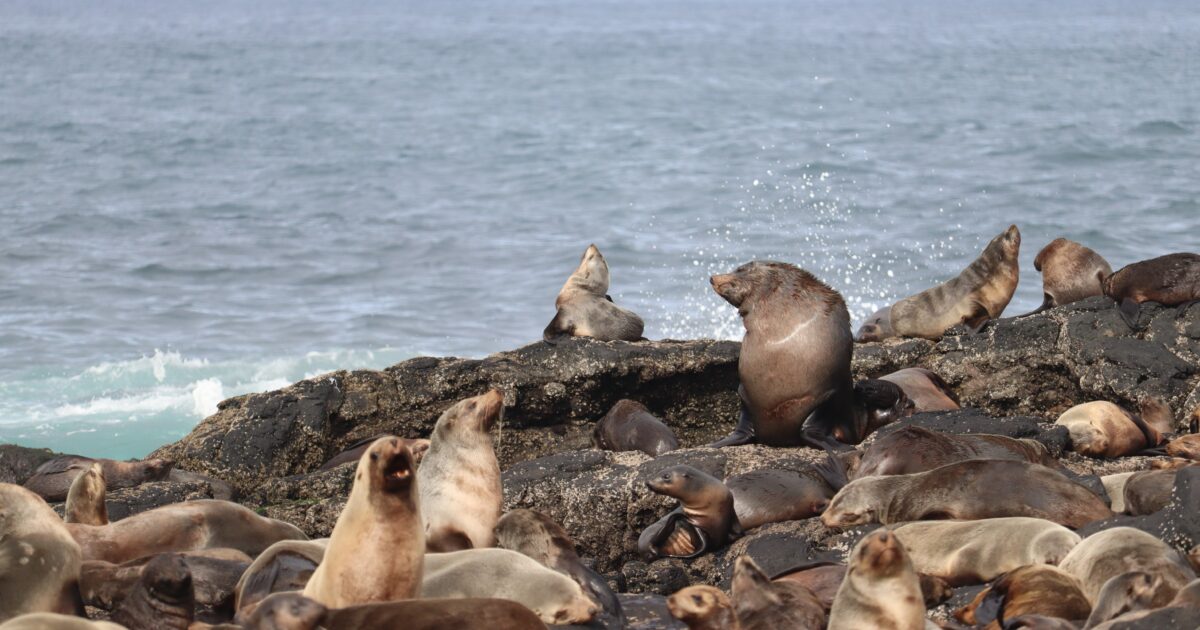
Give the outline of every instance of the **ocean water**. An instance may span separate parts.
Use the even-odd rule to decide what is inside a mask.
[[[1118,266],[1166,252],[1196,250],[1200,228],[1200,4],[1192,0],[1011,2],[816,0],[506,0],[438,2],[240,2],[8,0],[0,4],[0,440],[97,455],[131,458],[183,435],[224,397],[272,388],[336,368],[382,367],[419,354],[479,356],[534,341],[553,314],[553,297],[589,242],[598,244],[610,262],[613,298],[644,316],[649,338],[740,337],[737,315],[711,292],[706,277],[754,258],[774,257],[806,266],[843,293],[858,321],[880,306],[954,275],[1010,222],[1023,229],[1022,278],[1010,315],[1037,307],[1042,291],[1031,261],[1040,247],[1059,235],[1083,241]]]

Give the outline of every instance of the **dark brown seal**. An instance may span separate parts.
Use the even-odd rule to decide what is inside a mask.
[[[716,587],[705,585],[694,585],[685,588],[671,595],[667,600],[667,605],[671,615],[685,623],[690,630],[740,630],[741,626],[731,600],[725,593]]]
[[[195,601],[210,608],[231,611],[237,584],[242,574],[250,566],[251,560],[245,553],[230,549],[213,549],[175,554],[182,557],[191,572]],[[119,565],[101,561],[87,561],[82,564],[80,575],[80,590],[87,605],[107,610],[111,610],[125,599],[141,578],[149,561],[153,560],[156,556],[139,559]]]
[[[381,434],[355,442],[323,464],[317,471],[330,470],[344,464],[352,463],[356,465],[362,454],[378,439],[389,436]],[[430,444],[430,440],[418,438],[417,439],[399,438],[405,441],[409,448],[417,465],[419,465]]]
[[[551,343],[568,336],[589,337],[604,341],[622,340],[627,341],[637,341],[642,339],[644,324],[641,318],[633,312],[615,305],[607,294],[609,287],[609,268],[603,256],[593,243],[585,251],[577,268],[568,279],[556,298],[556,315],[543,332],[544,340]]]
[[[622,399],[616,403],[602,419],[596,423],[593,433],[593,445],[599,449],[613,451],[640,451],[654,457],[679,448],[679,442],[670,428],[653,414],[642,404],[628,399]]]
[[[1200,461],[1200,435],[1196,434],[1191,434],[1178,437],[1167,444],[1165,449],[1167,454],[1172,457],[1188,459],[1195,461]]]
[[[603,608],[606,614],[615,619],[622,619],[622,609],[618,598],[604,578],[583,563],[569,534],[554,520],[542,513],[526,509],[517,509],[506,513],[499,521],[495,529],[497,546],[524,554],[545,566],[570,577],[583,587],[585,593]]]
[[[126,462],[107,459],[95,459],[71,455],[63,455],[47,461],[39,466],[32,477],[24,482],[25,487],[38,494],[48,501],[62,501],[66,499],[71,485],[75,478],[84,472],[92,462],[99,462],[102,466],[107,488],[112,489],[134,487],[147,482],[160,481],[166,479],[174,465],[173,461],[160,459]]]
[[[947,383],[938,375],[932,371],[924,368],[905,368],[880,377],[880,380],[888,381],[896,384],[901,388],[906,396],[913,404],[913,413],[956,410],[960,408],[958,399]]]
[[[777,469],[761,469],[731,477],[724,482],[733,495],[735,511],[742,528],[748,530],[769,523],[804,519],[821,515],[835,491],[815,472],[803,473]]]
[[[463,598],[459,599],[424,599],[361,605],[329,611],[324,627],[328,630],[357,630],[369,628],[403,628],[407,630],[441,630],[451,628],[458,630],[543,630],[547,627],[531,610],[513,601],[498,599]]]
[[[1112,273],[1111,267],[1106,260],[1092,249],[1064,238],[1059,238],[1046,245],[1037,255],[1034,262],[1034,268],[1042,274],[1044,302],[1034,313],[1075,302],[1090,297],[1103,295],[1103,283]]]
[[[942,284],[897,302],[890,307],[890,324],[895,336],[916,337],[937,340],[951,327],[962,324],[973,330],[979,330],[989,321],[999,318],[1011,300],[1019,280],[1018,260],[1021,237],[1017,226],[1013,225],[992,240],[979,257],[957,276]]]
[[[822,522],[829,527],[846,527],[875,522],[887,524],[909,521],[950,519],[969,520],[1010,516],[1027,516],[1049,520],[1075,529],[1093,521],[1113,516],[1112,511],[1096,494],[1047,467],[1020,461],[990,460],[968,460],[950,464],[925,472],[903,475],[860,477],[839,490],[822,516]]]
[[[867,420],[861,409],[856,409],[850,366],[852,346],[848,312],[841,295],[806,271],[784,262],[756,261],[742,265],[732,273],[712,276],[711,283],[715,291],[737,309],[746,328],[738,363],[742,412],[735,432],[713,446],[724,446],[758,441],[771,446],[808,445],[818,447],[842,448],[844,443],[857,444],[867,433]]]
[[[1112,274],[1104,283],[1104,294],[1117,302],[1121,316],[1131,328],[1136,328],[1141,304],[1151,301],[1166,306],[1184,306],[1183,312],[1194,302],[1200,299],[1200,255],[1189,253],[1177,253],[1131,264]]]
[[[876,628],[894,630],[922,630],[926,627],[925,608],[919,580],[903,546],[897,538],[886,530],[877,530],[862,538],[848,556],[849,569],[834,601],[829,617],[829,628]]]
[[[824,628],[826,621],[826,611],[815,594],[806,587],[794,581],[771,581],[748,555],[742,554],[736,561],[732,582],[733,599],[737,616],[743,630],[773,630],[777,628]]]
[[[979,593],[974,600],[954,613],[955,618],[964,623],[975,626],[983,626],[990,630],[998,630],[1002,627],[1008,627],[1004,621],[1026,615],[1039,615],[1070,620],[1082,620],[1087,618],[1091,611],[1091,606],[1078,581],[1068,573],[1050,565],[1034,564],[1015,569],[997,578],[990,586]]]
[[[186,630],[194,620],[195,604],[191,571],[182,557],[177,554],[160,554],[147,563],[137,584],[128,594],[112,616],[112,620],[132,630]]]
[[[735,511],[733,495],[721,481],[691,466],[682,465],[669,468],[647,481],[648,488],[654,492],[678,499],[682,505],[643,531],[638,542],[639,552],[648,559],[666,556],[689,558],[716,549],[741,536],[742,530]]]
[[[35,493],[13,484],[0,483],[0,623],[23,614],[40,612],[71,614],[84,612],[77,585],[81,561],[81,549],[70,535],[60,517]]]
[[[1055,468],[1059,465],[1042,444],[1033,440],[1011,438],[1006,436],[982,434],[950,434],[937,432],[914,425],[907,425],[878,438],[866,449],[854,475],[855,479],[873,476],[910,474],[929,471],[949,464],[970,460],[997,459],[1028,462]]]

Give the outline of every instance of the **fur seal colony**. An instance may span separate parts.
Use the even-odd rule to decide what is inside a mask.
[[[1195,627],[1200,614],[1200,535],[1175,526],[1169,515],[1194,509],[1200,441],[1200,411],[1192,411],[1190,428],[1159,400],[1143,399],[1136,414],[1111,401],[1078,401],[1046,411],[1038,433],[995,434],[965,426],[933,431],[908,415],[951,412],[969,402],[928,366],[881,365],[875,378],[853,382],[849,365],[854,348],[846,305],[837,291],[803,269],[781,262],[755,261],[709,279],[714,291],[737,309],[746,328],[738,365],[741,414],[734,432],[716,446],[758,443],[722,464],[675,435],[684,422],[652,394],[609,391],[591,426],[593,454],[648,467],[628,495],[641,502],[635,523],[611,522],[628,533],[622,550],[597,549],[594,533],[563,511],[502,510],[505,488],[493,441],[503,410],[527,394],[520,383],[496,382],[428,417],[423,435],[381,436],[318,452],[307,471],[349,481],[332,531],[265,517],[233,501],[233,485],[160,459],[124,462],[63,455],[41,461],[28,478],[0,484],[0,629],[237,628],[256,630],[459,627],[493,630],[547,627],[742,629],[760,628],[909,629],[962,626],[989,628]],[[1058,238],[1039,253],[1035,265],[1043,276],[1046,310],[1103,293],[1135,327],[1139,305],[1149,301],[1185,308],[1200,297],[1200,255],[1176,254],[1111,271],[1104,259],[1083,245]],[[1014,291],[1021,233],[1013,226],[991,241],[981,256],[955,279],[884,308],[869,320],[858,341],[906,336],[935,339],[960,322],[975,330],[1001,315]],[[567,335],[626,342],[640,341],[644,322],[608,299],[608,264],[592,245],[558,296],[556,316],[544,336],[561,353]],[[143,507],[109,521],[107,492],[168,480],[211,481],[214,498]],[[622,594],[635,572],[603,573],[598,553],[644,556],[639,570],[667,577],[660,595]],[[787,446],[810,447],[803,467],[747,460],[744,455]],[[824,537],[821,555],[785,536],[788,522]],[[688,568],[726,567],[714,583],[694,583]],[[309,540],[298,526],[330,538]],[[49,504],[65,500],[62,517]]]

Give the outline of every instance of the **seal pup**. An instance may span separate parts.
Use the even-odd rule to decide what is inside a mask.
[[[1018,259],[1021,238],[1017,225],[1013,225],[991,240],[980,256],[957,276],[942,284],[894,303],[890,310],[890,324],[896,336],[940,340],[946,330],[963,323],[971,330],[978,331],[989,321],[999,318],[1011,300],[1019,281]]]
[[[854,339],[858,343],[865,343],[881,341],[896,336],[891,324],[891,305],[880,309],[867,318],[857,332]]]
[[[663,556],[690,558],[721,547],[743,534],[736,514],[733,495],[721,481],[691,466],[682,465],[668,468],[645,483],[652,492],[678,499],[682,505],[643,531],[637,542],[640,555],[649,560]]]
[[[804,473],[777,469],[761,469],[731,477],[724,482],[733,497],[735,513],[742,528],[748,530],[769,523],[804,519],[821,515],[835,491],[815,472]]]
[[[850,364],[852,348],[848,311],[841,295],[808,272],[790,264],[771,261],[756,261],[744,264],[731,273],[711,276],[710,281],[715,291],[738,310],[746,330],[740,350],[738,369],[740,381],[741,416],[734,432],[712,446],[727,446],[757,441],[770,446],[806,445],[844,450],[846,444],[857,444],[866,434],[866,417],[855,408]]]
[[[585,251],[578,266],[565,283],[556,298],[556,315],[543,332],[543,339],[549,343],[555,343],[562,338],[572,336],[594,338],[603,341],[638,341],[643,339],[644,324],[642,319],[633,312],[615,305],[607,294],[609,287],[609,268],[603,256],[595,245],[591,243]]]
[[[492,547],[495,543],[493,530],[501,514],[502,492],[500,471],[489,432],[499,417],[504,396],[495,388],[485,394],[460,401],[449,408],[439,418],[433,431],[429,449],[416,473],[419,482],[421,511],[424,521],[427,550],[433,552]]]
[[[737,617],[743,630],[772,630],[776,628],[824,628],[826,621],[825,609],[812,591],[797,582],[788,581],[772,582],[747,554],[743,554],[736,560],[732,582],[732,592]]]
[[[880,377],[879,380],[889,381],[899,386],[914,406],[913,413],[956,410],[960,408],[959,400],[947,383],[933,371],[923,368],[916,367],[902,369]]]
[[[554,624],[581,624],[592,620],[598,612],[597,606],[574,580],[520,553],[505,549],[490,548],[426,554],[424,560],[424,578],[421,584],[420,594],[422,598],[494,598],[514,601],[530,609],[544,622]]]
[[[854,629],[921,630],[926,627],[925,609],[919,581],[904,547],[893,534],[885,530],[877,530],[862,538],[848,556],[849,568],[834,600],[828,619],[830,629]]]
[[[970,460],[999,459],[1032,463],[1058,469],[1062,465],[1051,456],[1044,445],[1034,440],[987,434],[950,434],[933,431],[914,425],[906,425],[878,438],[866,448],[854,474],[855,479],[873,476],[909,474],[929,471],[947,465]]]
[[[1103,295],[1103,283],[1112,273],[1111,267],[1105,259],[1093,250],[1076,242],[1063,238],[1057,238],[1044,247],[1037,255],[1034,262],[1034,268],[1042,274],[1044,301],[1042,305],[1030,314],[1039,313],[1054,307],[1068,304],[1090,297]]]
[[[427,599],[389,602],[355,606],[329,611],[323,627],[327,630],[350,630],[396,628],[407,630],[543,630],[547,627],[531,610],[517,602],[501,599],[463,598],[459,599]]]
[[[254,556],[279,540],[296,539],[303,540],[307,537],[296,527],[284,522],[260,516],[248,508],[233,502],[217,500],[196,500],[164,506],[136,514],[104,526],[96,526],[72,523],[65,526],[81,547],[84,560],[102,560],[117,564],[160,553],[190,551],[209,548],[233,548]]]
[[[1128,265],[1109,276],[1104,283],[1104,294],[1117,303],[1120,314],[1131,329],[1137,329],[1141,303],[1154,302],[1166,306],[1182,306],[1180,314],[1186,312],[1186,307],[1200,299],[1200,255],[1189,253],[1175,253]]]
[[[182,557],[192,575],[193,592],[196,603],[216,609],[232,608],[237,582],[251,563],[249,556],[239,551],[230,549],[215,549],[173,554]],[[80,577],[80,590],[86,604],[109,611],[122,602],[141,579],[149,562],[159,556],[153,556],[118,565],[102,561],[83,561]]]
[[[617,619],[623,619],[620,601],[609,585],[607,580],[583,563],[569,534],[554,520],[542,513],[526,509],[517,509],[508,512],[498,520],[495,530],[496,539],[498,547],[522,553],[546,567],[568,576],[577,582],[594,602],[599,603],[606,613]]]
[[[953,519],[968,520],[1014,516],[1026,516],[1049,520],[1074,529],[1113,515],[1107,504],[1089,490],[1048,467],[1016,461],[994,460],[968,460],[947,465],[930,471],[914,474],[858,478],[839,490],[820,519],[828,527],[844,528],[874,522],[889,524],[908,521]]]
[[[640,451],[652,457],[656,457],[679,448],[679,442],[670,428],[655,416],[642,404],[628,399],[622,399],[616,403],[602,419],[596,423],[593,433],[593,445],[598,449],[612,451]]]
[[[67,531],[61,519],[38,495],[17,485],[0,483],[0,622],[28,613],[50,613],[81,614],[85,611],[77,589],[82,555],[79,546]]]
[[[1082,540],[1078,534],[1058,524],[1041,519],[1021,517],[1008,517],[971,521],[926,521],[907,523],[890,528],[906,549],[916,571],[921,574],[942,578],[953,586],[985,583],[1009,571],[1031,564],[1057,564]]]
[[[732,603],[727,595],[716,587],[705,585],[693,585],[676,592],[667,598],[667,605],[671,615],[688,625],[689,630],[742,630]]]
[[[93,621],[81,617],[52,613],[29,613],[0,624],[0,630],[128,630],[122,626],[106,621]]]
[[[1086,619],[1091,611],[1091,604],[1084,594],[1078,581],[1072,575],[1053,566],[1042,564],[1034,564],[1017,568],[1002,575],[986,588],[978,593],[972,601],[954,612],[954,618],[963,623],[974,626],[983,626],[990,630],[1009,627],[1008,620],[1030,615],[1035,615],[1073,620]]]
[[[317,472],[330,470],[344,464],[352,463],[357,464],[363,452],[379,439],[388,436],[382,434],[360,440],[350,445],[344,450],[327,461],[318,468]],[[399,438],[405,441],[413,456],[415,464],[419,466],[422,459],[431,444],[429,439],[417,439]]]
[[[328,627],[326,621],[329,610],[321,604],[298,593],[291,592],[274,594],[267,597],[249,615],[237,617],[237,625],[244,630],[315,630]]]
[[[62,501],[66,499],[70,487],[76,476],[83,473],[92,462],[99,462],[102,466],[107,488],[115,489],[133,487],[149,482],[164,480],[168,477],[174,465],[173,461],[162,459],[152,459],[141,461],[124,462],[108,459],[95,459],[71,455],[62,455],[49,460],[41,464],[24,484],[26,488],[38,494],[48,501]]]
[[[1161,578],[1141,571],[1132,571],[1109,578],[1100,591],[1095,605],[1084,626],[1086,630],[1128,613],[1148,609]]]
[[[194,620],[195,610],[194,592],[191,571],[181,556],[177,554],[160,554],[147,563],[139,581],[113,613],[112,620],[131,630],[186,630]]]
[[[107,525],[109,521],[106,505],[106,486],[102,465],[98,462],[92,462],[83,473],[77,476],[70,486],[66,501],[64,519],[65,523],[80,523],[90,525]]]
[[[1055,424],[1067,427],[1070,434],[1073,451],[1082,455],[1101,458],[1114,458],[1134,454],[1162,443],[1163,428],[1169,428],[1170,410],[1157,401],[1147,400],[1141,403],[1142,414],[1133,414],[1110,402],[1104,401],[1089,402],[1072,407],[1059,416]]]
[[[1152,600],[1152,607],[1159,608],[1169,603],[1176,593],[1196,577],[1190,565],[1173,549],[1154,536],[1131,527],[1115,527],[1088,536],[1069,553],[1059,566],[1080,581],[1084,593],[1091,602],[1095,603],[1104,584],[1111,578],[1131,570],[1142,571],[1161,578],[1161,582]]]
[[[348,499],[333,529],[322,561],[305,587],[303,594],[330,608],[341,608],[355,604],[415,598],[421,587],[425,535],[418,499],[418,481],[411,452],[400,438],[380,438],[363,453],[356,470],[355,480]]]
[[[237,583],[234,604],[235,610],[248,612],[273,593],[303,590],[323,560],[328,538],[309,541],[281,541],[272,545],[256,558],[242,574]]]

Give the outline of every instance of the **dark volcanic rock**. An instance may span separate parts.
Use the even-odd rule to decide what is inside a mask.
[[[135,487],[119,489],[108,492],[106,502],[110,521],[117,521],[132,515],[162,506],[185,501],[214,498],[212,487],[207,483],[200,481],[192,481],[182,482],[164,481],[162,482],[148,482]]]
[[[1096,532],[1115,527],[1133,527],[1154,535],[1173,547],[1186,557],[1190,549],[1200,544],[1200,512],[1197,508],[1200,504],[1200,467],[1190,466],[1179,470],[1176,475],[1174,492],[1169,503],[1161,510],[1153,514],[1142,516],[1118,516],[1089,524],[1079,531],[1080,535],[1086,537]]]
[[[23,484],[28,478],[32,476],[37,466],[59,455],[47,449],[40,449],[23,447],[9,444],[0,444],[0,483]]]

